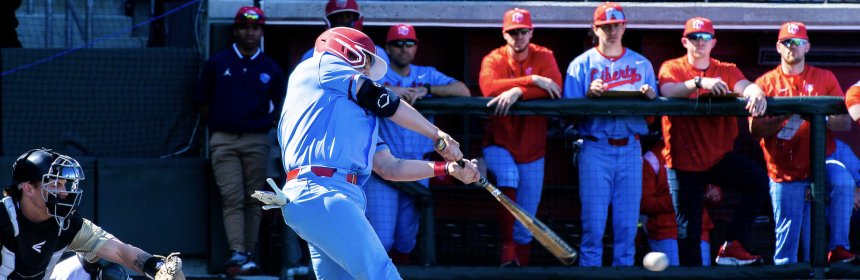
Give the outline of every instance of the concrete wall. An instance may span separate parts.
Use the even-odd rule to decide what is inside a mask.
[[[701,15],[713,20],[717,29],[778,29],[783,22],[790,21],[805,22],[810,30],[860,30],[860,4],[771,4],[749,3],[622,3],[629,21],[628,28],[669,29],[681,29],[687,19]],[[390,25],[394,23],[407,23],[417,26],[482,27],[501,27],[501,18],[506,10],[517,7],[530,10],[536,27],[583,28],[590,26],[596,2],[586,2],[564,3],[560,2],[512,1],[466,1],[462,2],[410,1],[360,1],[361,9],[365,16],[365,26]],[[269,24],[298,25],[323,25],[322,17],[326,1],[267,0],[263,3]],[[209,5],[209,16],[213,23],[231,22],[239,7],[252,4],[252,0],[210,0]]]

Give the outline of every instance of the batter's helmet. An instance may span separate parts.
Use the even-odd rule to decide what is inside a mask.
[[[385,61],[376,54],[376,47],[370,38],[362,32],[355,29],[343,27],[328,29],[320,35],[317,40],[315,46],[317,52],[328,52],[341,58],[354,68],[363,68],[367,60],[371,58],[371,67],[367,76],[372,80],[379,80],[384,76],[388,66]]]
[[[332,14],[343,12],[353,12],[357,14],[357,19],[352,23],[350,27],[357,30],[362,30],[363,20],[363,16],[357,3],[356,0],[330,0],[326,6],[326,11],[324,19],[326,23],[326,28],[328,29],[332,28],[331,22],[329,18]]]

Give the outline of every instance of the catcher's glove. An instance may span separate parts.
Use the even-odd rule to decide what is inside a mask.
[[[185,280],[185,277],[182,271],[182,260],[178,257],[179,253],[172,253],[166,257],[157,255],[153,257],[161,258],[163,262],[158,268],[156,275],[154,276],[154,280]]]

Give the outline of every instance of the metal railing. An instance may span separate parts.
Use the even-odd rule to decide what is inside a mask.
[[[93,36],[94,0],[87,0],[85,12],[82,18],[73,0],[65,0],[65,16],[66,20],[65,41],[65,48],[72,48],[74,43],[74,32],[73,21],[81,35],[84,42],[88,42]],[[54,22],[53,0],[45,0],[45,47],[49,48],[53,47],[53,34]],[[34,14],[34,0],[28,0],[27,5],[27,14]]]

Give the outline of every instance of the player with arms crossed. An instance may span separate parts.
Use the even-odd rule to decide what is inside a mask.
[[[761,210],[766,195],[767,175],[755,162],[733,150],[738,131],[737,117],[731,116],[708,117],[702,116],[662,116],[662,124],[665,146],[661,154],[666,158],[667,171],[678,228],[677,242],[680,266],[697,266],[703,264],[701,249],[703,198],[710,183],[741,192],[741,201],[733,207],[732,221],[726,234],[726,242],[721,248],[715,263],[722,265],[746,265],[761,260],[760,256],[749,254],[741,244],[747,244],[756,216]],[[728,92],[735,92],[748,98],[747,108],[753,116],[763,116],[767,105],[762,89],[746,79],[736,65],[711,58],[710,54],[716,43],[712,21],[705,18],[697,17],[688,20],[681,41],[688,53],[684,56],[664,62],[659,71],[661,94],[666,97],[677,98],[697,98],[701,95],[725,96]]]
[[[58,264],[63,253],[69,251],[78,252],[86,262],[94,263],[102,259],[119,264],[156,280],[185,280],[181,268],[181,261],[174,253],[167,257],[154,256],[128,244],[123,243],[88,220],[81,217],[75,213],[80,203],[82,191],[78,187],[79,182],[84,179],[83,169],[74,159],[44,148],[29,151],[20,156],[13,165],[13,181],[5,189],[2,201],[4,213],[0,213],[0,242],[2,246],[2,258],[0,262],[0,279],[18,280],[49,279],[90,279],[78,257],[72,257]],[[115,276],[120,273],[115,266],[102,274]],[[67,184],[72,187],[67,190]]]
[[[308,241],[314,270],[318,279],[401,279],[365,214],[366,198],[360,187],[368,178],[372,170],[385,179],[395,181],[414,181],[448,173],[466,183],[476,182],[480,175],[475,164],[467,160],[464,168],[453,162],[462,158],[458,143],[436,127],[392,91],[372,81],[383,77],[388,66],[376,54],[372,40],[360,31],[349,28],[333,28],[323,33],[316,41],[316,52],[312,58],[300,63],[289,79],[288,92],[279,126],[279,141],[283,152],[284,166],[287,171],[287,182],[283,189],[283,197],[259,197],[264,203],[281,207],[285,221],[300,236]],[[443,139],[448,148],[438,152],[449,162],[430,162],[395,158],[377,135],[380,118],[385,118],[434,140]]]
[[[774,214],[776,238],[775,264],[780,265],[796,263],[799,238],[803,235],[804,256],[809,261],[809,231],[800,229],[810,227],[810,203],[804,199],[810,186],[810,124],[801,115],[792,114],[788,115],[750,118],[750,130],[753,136],[762,138],[760,145],[764,153],[770,179],[770,192]],[[776,47],[781,56],[781,64],[756,80],[768,97],[833,96],[845,96],[832,72],[805,64],[805,54],[811,49],[805,25],[799,22],[786,22],[781,27]],[[854,199],[854,182],[845,166],[835,158],[836,144],[831,131],[849,131],[851,123],[847,115],[829,115],[826,125],[826,194],[828,199],[827,216],[830,227],[829,250],[829,262],[845,262],[854,260],[857,256],[849,252],[849,239],[850,221]]]
[[[648,133],[646,118],[639,116],[587,116],[579,123],[580,131],[584,138],[579,163],[581,210],[583,229],[580,266],[601,266],[603,247],[602,239],[605,231],[609,205],[612,204],[613,215],[614,249],[613,266],[631,266],[634,262],[635,247],[634,242],[637,230],[642,190],[642,168],[641,149],[638,135]],[[621,6],[616,3],[608,2],[598,6],[594,13],[592,31],[599,45],[576,57],[568,66],[563,95],[568,98],[598,97],[606,91],[615,90],[640,91],[645,98],[652,99],[656,97],[656,80],[651,63],[641,55],[621,45],[626,25],[626,20]]]

